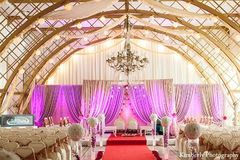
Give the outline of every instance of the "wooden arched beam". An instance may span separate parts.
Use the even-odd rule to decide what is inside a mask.
[[[230,92],[229,88],[225,82],[223,76],[222,78],[221,74],[217,74],[220,72],[217,70],[216,70],[214,66],[215,66],[213,62],[209,62],[208,58],[202,54],[200,54],[197,52],[201,52],[192,45],[183,41],[185,40],[177,36],[171,34],[158,31],[156,31],[150,27],[141,27],[143,28],[138,27],[138,28],[147,30],[160,33],[163,34],[167,34],[168,36],[178,40],[179,41],[185,44],[189,47],[191,48],[197,53],[207,62],[210,67],[214,70],[222,81],[225,87],[228,91],[230,94],[230,98],[231,96],[233,103],[235,100],[233,96],[232,98],[231,91]],[[206,80],[208,80],[204,74],[204,70],[201,69],[196,62],[192,60],[182,52],[177,49],[174,47],[168,46],[169,49],[173,50],[183,56],[186,60],[191,62],[197,69],[199,73],[201,73]],[[44,79],[43,82],[44,83],[55,70],[58,66],[66,60],[74,53],[79,50],[75,50],[69,54],[57,63],[54,67],[47,75]],[[26,92],[29,86],[32,82],[34,78],[32,78],[32,80],[27,86],[25,91],[24,89],[24,93]],[[155,41],[159,43],[159,41],[155,40],[153,41]],[[36,75],[37,75],[39,71],[35,74]],[[20,103],[22,100],[23,99],[20,99]],[[136,30],[136,25],[135,28]],[[41,67],[42,69],[42,66]]]
[[[48,35],[44,38],[32,49],[28,52],[26,56],[24,56],[23,60],[20,62],[11,75],[3,89],[5,92],[1,95],[0,100],[0,106],[2,106],[2,103],[6,93],[12,81],[17,74],[20,68],[28,59],[35,50],[36,50],[53,36],[70,27],[82,21],[93,18],[99,17],[103,15],[111,15],[116,13],[119,14],[126,14],[126,11],[124,10],[118,10],[117,12],[115,11],[110,11],[99,13],[95,15],[79,20],[76,20],[57,29],[52,33]],[[145,14],[150,15],[156,14],[160,17],[174,21],[179,23],[201,34],[218,47],[222,50],[224,55],[229,58],[229,59],[237,69],[237,70],[240,74],[240,66],[236,61],[236,60],[232,55],[229,50],[228,50],[221,45],[222,44],[218,42],[211,37],[206,33],[197,27],[194,26],[189,23],[179,19],[175,16],[166,14],[160,14],[155,12],[143,10],[128,10],[128,13],[132,13],[137,14],[137,13],[141,14]]]
[[[33,81],[36,76],[39,72],[44,66],[45,65],[46,65],[48,61],[56,55],[63,49],[70,44],[78,40],[77,38],[73,38],[75,39],[71,39],[66,42],[49,54],[44,60],[45,61],[42,61],[40,65],[36,68],[35,69],[32,75],[31,76],[24,85],[23,92],[24,93],[25,93]],[[103,38],[89,43],[86,45],[91,45],[105,40],[109,38]],[[74,51],[70,52],[70,54],[74,53],[82,49],[74,49]],[[18,99],[20,99],[20,103],[22,102],[24,98],[24,94]]]
[[[194,61],[186,55],[181,51],[174,47],[168,47],[169,49],[174,51],[180,55],[187,61],[192,64],[197,69],[198,73],[202,75],[207,81],[209,84],[209,78],[204,74],[204,70]],[[70,58],[72,54],[76,53],[76,52],[81,50],[85,48],[79,48],[72,51],[68,54],[62,59],[58,62],[57,63],[46,76],[43,80],[42,83],[42,84],[45,83],[45,82],[57,68],[60,65],[69,58]],[[52,55],[52,56],[47,58],[39,67],[37,67],[36,71],[34,73],[35,77],[38,74],[42,67],[44,67],[44,66],[50,58],[55,55]],[[34,77],[32,77],[31,80],[29,79],[24,87],[24,93],[25,93],[33,81],[34,79]],[[89,45],[102,42],[109,39],[105,38],[91,43],[87,45]],[[24,94],[20,98],[19,103],[22,103]],[[117,37],[113,39],[118,39],[121,37]],[[161,41],[159,41],[153,40],[158,43]],[[54,51],[56,55],[57,53],[59,53]],[[61,49],[63,49],[62,47]]]
[[[223,21],[238,32],[240,33],[240,28],[239,24],[238,24],[231,20],[225,15],[215,9],[210,7],[211,6],[206,5],[201,2],[197,0],[182,0],[184,1],[192,4],[210,13],[214,15]]]
[[[216,65],[214,61],[213,61],[209,58],[208,58],[207,54],[205,54],[202,50],[198,49],[195,45],[193,45],[186,40],[180,37],[179,36],[164,32],[154,29],[150,27],[143,26],[142,29],[145,30],[152,31],[157,33],[164,34],[184,44],[194,51],[196,53],[205,60],[208,64],[217,74],[223,83],[229,94],[233,103],[235,103],[236,99],[232,92],[231,91],[231,90],[227,84],[227,82],[220,72],[218,68],[214,66],[216,66]]]
[[[60,0],[60,1],[54,4],[40,12],[35,15],[31,17],[23,24],[17,29],[7,38],[4,41],[0,46],[0,54],[1,56],[2,52],[7,45],[8,47],[8,44],[24,30],[34,23],[37,20],[47,14],[62,6],[66,4],[66,3],[73,2],[73,0]]]
[[[45,37],[41,40],[27,53],[14,70],[7,81],[7,82],[4,87],[3,92],[0,97],[0,108],[2,105],[3,101],[8,89],[14,78],[18,73],[19,70],[37,49],[38,49],[54,36],[63,31],[67,29],[65,28],[70,28],[72,26],[80,22],[93,18],[97,18],[103,15],[103,13],[98,13],[98,14],[82,19],[76,20],[61,27],[57,29]],[[109,12],[110,15],[113,12]]]

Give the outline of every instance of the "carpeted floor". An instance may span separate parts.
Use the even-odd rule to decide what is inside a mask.
[[[107,144],[105,152],[103,158],[103,160],[154,160],[154,156],[150,150],[148,148],[146,144],[146,140],[144,136],[126,137],[119,136],[115,137],[114,136],[110,136],[107,142]]]

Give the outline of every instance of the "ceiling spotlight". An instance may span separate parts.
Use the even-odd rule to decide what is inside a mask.
[[[104,35],[108,35],[108,31],[104,31],[103,35],[104,33]]]
[[[20,43],[22,40],[23,39],[19,36],[13,39],[15,40],[12,42],[16,43]]]
[[[191,3],[186,3],[186,8],[187,10],[191,10]]]
[[[35,53],[38,57],[39,56],[41,55],[41,51],[40,50],[36,50]]]
[[[176,22],[173,22],[173,27],[176,28],[180,25]]]
[[[79,30],[80,29],[82,28],[82,25],[80,21],[76,26]]]
[[[106,19],[104,16],[101,16],[100,19],[100,21],[104,22]]]
[[[220,53],[220,49],[219,48],[215,48],[214,50],[216,53]]]
[[[167,48],[163,45],[158,45],[158,51],[160,52],[164,52],[166,49]]]
[[[22,74],[20,75],[24,74],[25,70],[22,68],[20,69],[19,70],[19,74]]]
[[[59,35],[55,35],[54,38],[54,40],[59,40],[61,37]]]
[[[196,33],[195,36],[195,38],[200,39],[201,37],[199,33]]]
[[[45,23],[45,19],[43,18],[41,18],[37,20],[37,23],[41,25]]]
[[[40,75],[36,75],[35,79],[36,77],[36,80],[39,80],[41,78]]]
[[[50,64],[54,64],[54,60],[52,59],[50,59],[49,62]]]
[[[233,38],[238,42],[240,42],[240,34],[238,34]]]
[[[67,3],[69,4],[64,5],[64,9],[67,11],[71,11],[73,7],[72,3]]]
[[[170,40],[169,36],[164,36],[164,40],[168,41],[169,40]]]
[[[153,15],[149,17],[149,22],[153,22],[155,18]]]
[[[64,48],[68,51],[71,49],[69,48],[71,47],[67,46]]]
[[[210,19],[215,23],[219,22],[218,21],[218,17],[214,17]]]
[[[144,33],[146,36],[149,35],[149,31],[147,29]]]
[[[86,37],[83,38],[84,41],[88,41],[88,38]]]

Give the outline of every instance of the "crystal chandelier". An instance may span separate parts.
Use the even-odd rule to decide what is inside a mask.
[[[129,35],[130,30],[130,26],[128,18],[128,15],[125,21],[125,30],[124,28],[125,33],[124,38],[125,36],[125,41],[124,48],[123,50],[118,52],[116,56],[111,57],[106,60],[109,66],[117,71],[125,73],[127,75],[129,75],[130,72],[135,72],[135,71],[143,69],[146,64],[148,63],[148,59],[145,57],[141,57],[135,54],[137,53],[133,51],[131,51],[130,40],[130,33]]]

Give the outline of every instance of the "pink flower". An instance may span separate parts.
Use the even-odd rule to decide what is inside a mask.
[[[172,113],[172,117],[176,117],[176,113]]]
[[[223,120],[227,120],[227,116],[223,116]]]

